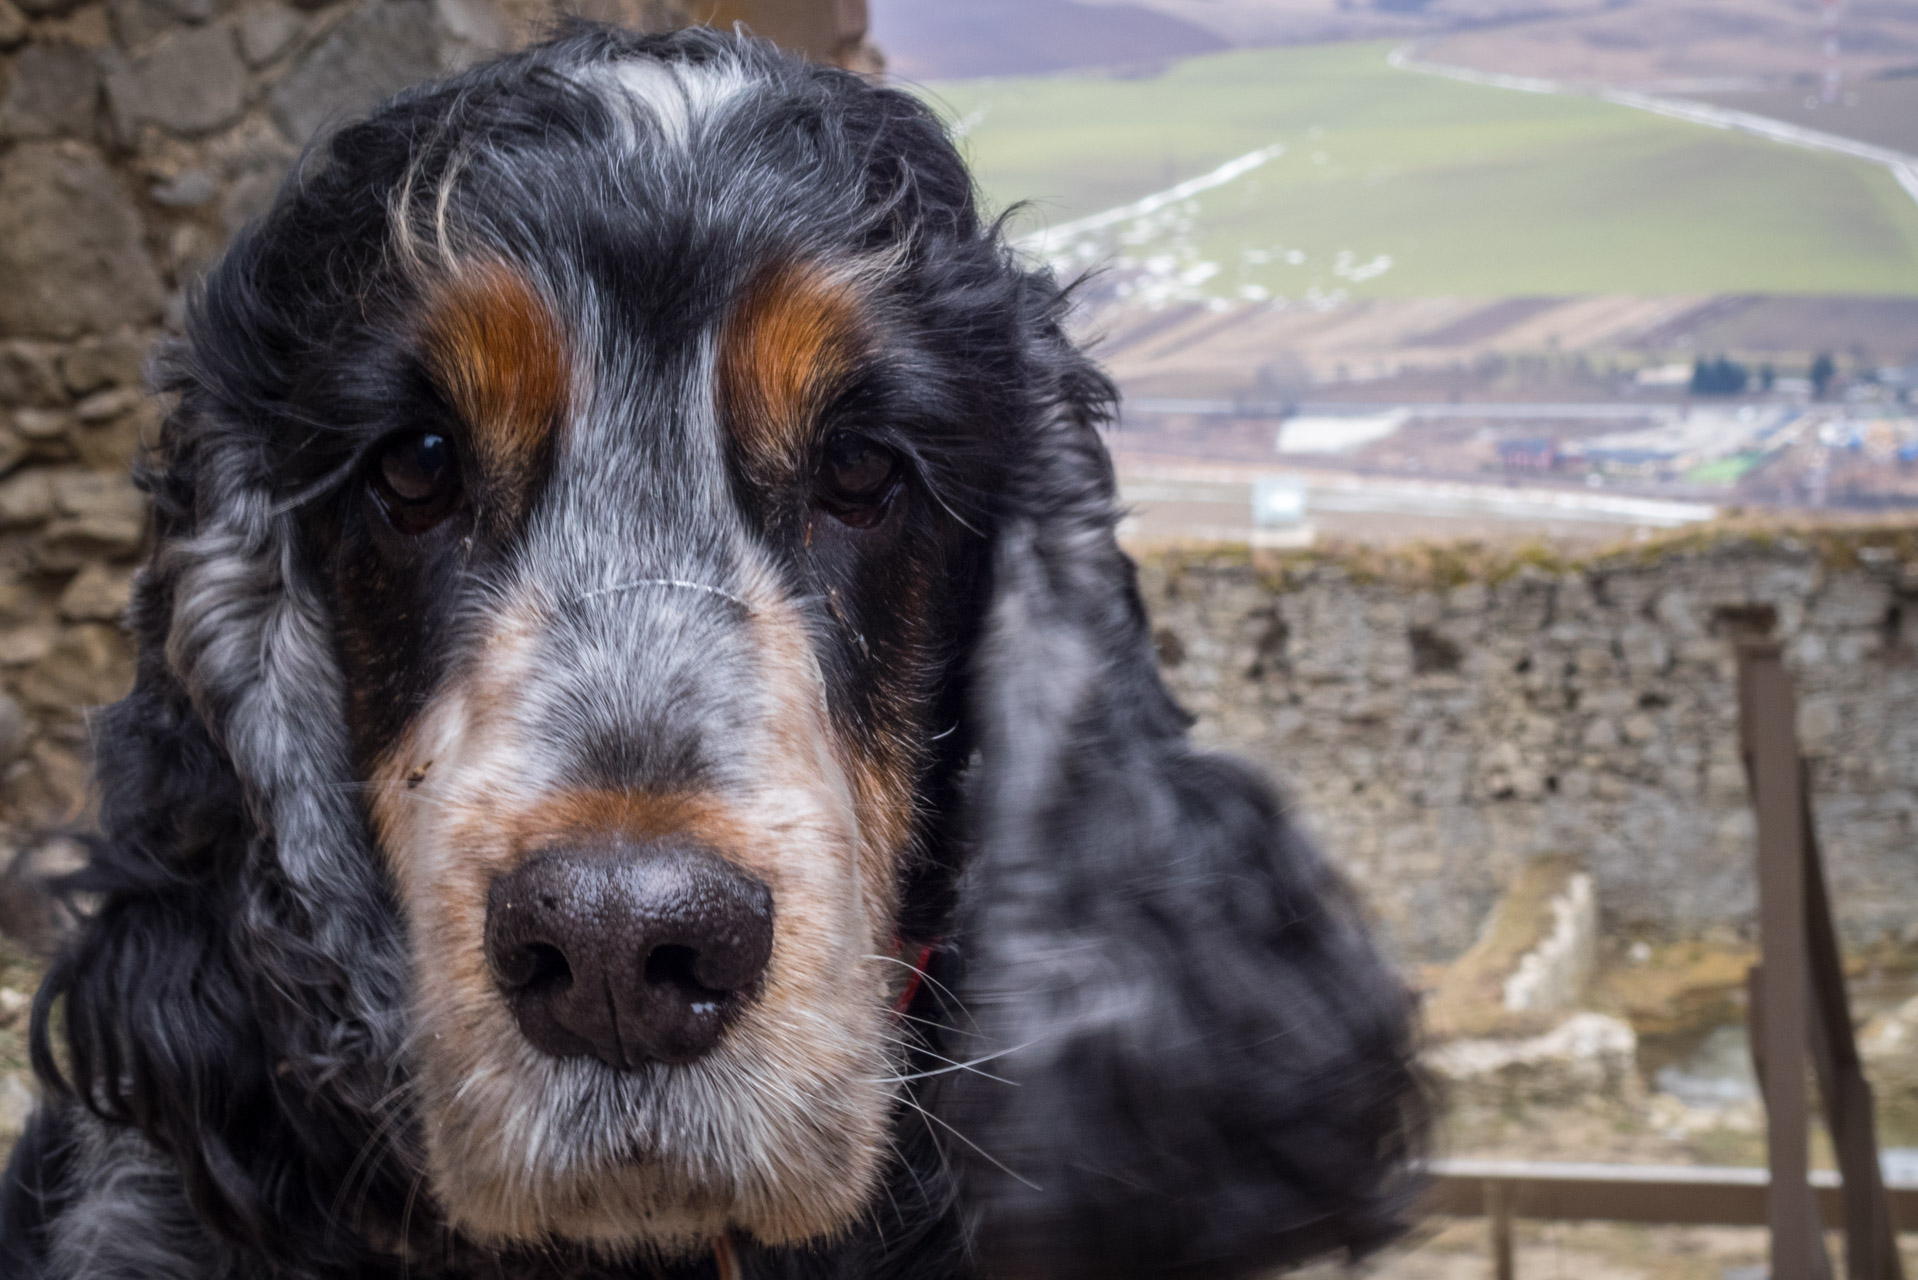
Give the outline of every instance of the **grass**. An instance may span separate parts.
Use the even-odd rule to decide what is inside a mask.
[[[1756,453],[1741,453],[1695,467],[1686,473],[1684,479],[1688,484],[1730,486],[1764,461],[1765,455]]]
[[[1150,78],[1067,76],[940,83],[924,91],[966,134],[964,145],[992,205],[1035,202],[1022,227],[1040,228],[1125,203],[1273,142],[1288,149],[1257,170],[1078,250],[1081,260],[1121,258],[1165,279],[1167,298],[1765,292],[1888,295],[1918,292],[1918,206],[1884,171],[1864,163],[1696,126],[1585,98],[1544,96],[1471,85],[1387,66],[1388,45],[1365,43],[1231,52],[1184,61]]]

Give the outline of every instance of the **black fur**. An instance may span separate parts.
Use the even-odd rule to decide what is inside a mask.
[[[499,1253],[458,1238],[435,1217],[406,1090],[406,988],[402,915],[358,805],[328,772],[355,777],[431,687],[452,601],[510,553],[514,531],[476,525],[467,575],[381,552],[352,497],[368,450],[399,423],[435,411],[402,356],[416,295],[391,255],[393,194],[405,179],[434,183],[458,156],[497,183],[475,217],[491,247],[557,278],[589,278],[663,366],[628,371],[634,384],[665,375],[678,335],[707,327],[755,263],[795,252],[899,250],[902,267],[884,359],[837,409],[910,460],[911,498],[885,552],[800,545],[778,484],[734,477],[739,511],[800,588],[845,601],[821,660],[837,717],[923,740],[917,853],[903,870],[902,937],[947,940],[912,1010],[924,1029],[916,1070],[985,1057],[998,1081],[964,1072],[918,1082],[894,1121],[898,1155],[864,1222],[807,1250],[741,1249],[749,1277],[1229,1277],[1335,1250],[1367,1251],[1403,1226],[1422,1121],[1406,993],[1371,947],[1350,897],[1251,772],[1188,744],[1185,718],[1160,683],[1131,565],[1117,548],[1111,467],[1098,437],[1114,389],[1063,333],[1063,292],[978,220],[968,174],[931,115],[909,97],[709,31],[645,39],[583,26],[547,45],[403,95],[317,149],[210,279],[163,388],[180,398],[143,480],[155,499],[156,549],[132,611],[141,656],[135,691],[97,726],[102,835],[73,888],[98,899],[35,1002],[34,1062],[52,1097],[17,1150],[0,1203],[0,1262],[10,1277],[710,1276],[711,1263],[614,1268],[560,1242]],[[616,125],[569,71],[634,57],[693,62],[736,58],[752,77],[751,128],[700,177],[710,203],[640,209],[609,198],[597,167]],[[935,585],[916,615],[892,603],[915,580]],[[631,770],[631,743],[610,743],[595,768]]]

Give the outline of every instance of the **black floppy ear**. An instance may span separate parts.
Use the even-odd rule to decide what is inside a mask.
[[[982,754],[970,815],[976,846],[962,902],[963,1003],[979,1038],[963,1041],[966,1059],[1003,1055],[951,1081],[944,1114],[958,1134],[976,1250],[993,1277],[1236,1276],[1335,1249],[1366,1251],[1398,1232],[1416,1184],[1407,1167],[1424,1129],[1407,992],[1371,944],[1349,892],[1287,818],[1270,787],[1242,764],[1191,746],[1184,716],[1161,683],[1132,564],[1116,545],[1112,469],[1096,430],[1110,391],[1103,378],[1049,325],[1040,358],[1056,384],[1049,411],[1020,466],[1012,509],[996,536],[992,602],[974,674],[974,739]]]

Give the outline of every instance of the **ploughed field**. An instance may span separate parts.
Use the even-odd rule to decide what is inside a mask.
[[[1061,265],[1116,265],[1110,276],[1141,302],[1312,300],[1373,296],[1740,293],[1895,295],[1918,292],[1918,204],[1880,167],[1679,121],[1586,97],[1529,93],[1465,83],[1388,65],[1389,44],[1372,42],[1242,50],[1190,58],[1153,75],[1083,74],[938,82],[923,90],[956,125],[992,206],[1032,202],[1014,225],[1035,232],[1138,200],[1265,148],[1284,148],[1229,180],[1168,204],[1044,246]]]

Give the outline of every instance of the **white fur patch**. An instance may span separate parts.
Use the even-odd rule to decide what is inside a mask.
[[[203,1280],[230,1272],[188,1205],[176,1168],[136,1131],[114,1128],[75,1108],[73,1201],[58,1215],[49,1237],[51,1280],[89,1280],[94,1277],[140,1277],[144,1280]]]
[[[750,80],[740,66],[730,61],[696,65],[667,63],[643,58],[585,67],[577,73],[583,86],[622,102],[627,107],[628,145],[636,145],[642,124],[650,124],[666,140],[676,147],[686,147],[699,124],[719,115],[745,90]]]

